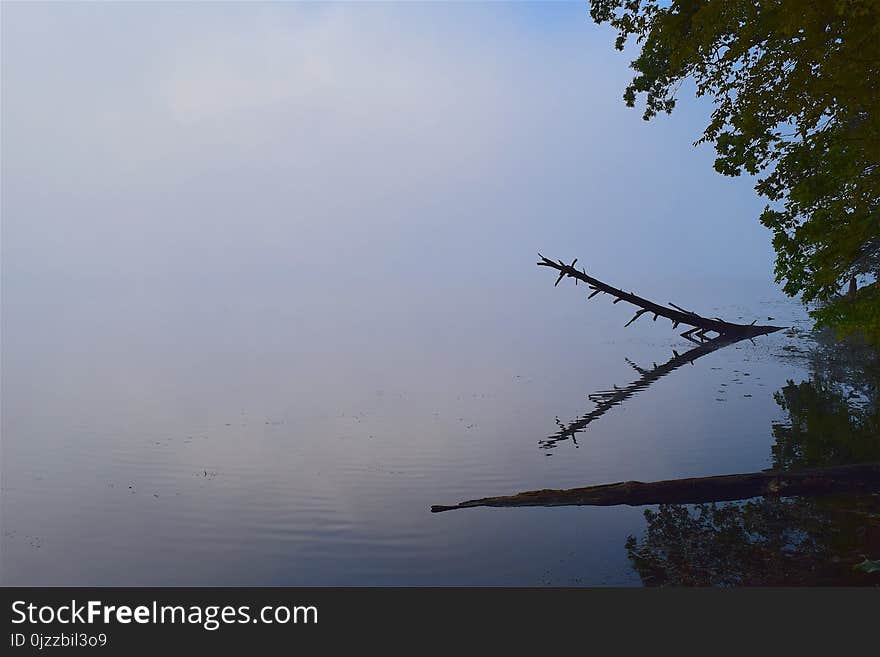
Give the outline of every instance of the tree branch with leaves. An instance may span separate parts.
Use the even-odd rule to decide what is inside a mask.
[[[673,111],[683,81],[694,81],[697,96],[711,97],[714,107],[709,122],[694,144],[713,143],[716,151],[715,170],[727,176],[756,175],[756,191],[768,201],[759,220],[772,231],[776,258],[775,275],[788,295],[800,295],[805,303],[818,302],[814,315],[821,323],[834,325],[846,332],[859,328],[874,340],[880,340],[880,307],[877,283],[880,265],[880,2],[867,0],[590,0],[590,14],[597,23],[609,23],[617,32],[615,47],[622,50],[633,41],[641,50],[631,65],[636,74],[623,93],[626,104],[631,107],[644,98],[644,120]],[[860,282],[850,294],[841,293],[853,280]]]

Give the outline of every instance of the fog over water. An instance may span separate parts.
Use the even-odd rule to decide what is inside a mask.
[[[571,260],[621,288],[733,320],[803,325],[803,310],[773,285],[771,237],[756,221],[762,206],[749,181],[714,174],[712,149],[692,147],[711,108],[684,93],[675,114],[646,123],[620,100],[633,54],[613,51],[613,32],[591,24],[585,4],[320,4],[17,3],[2,6],[2,584],[443,584],[637,583],[623,556],[623,539],[640,528],[640,509],[486,509],[431,516],[429,505],[535,488],[740,471],[767,467],[774,389],[802,372],[797,364],[777,357],[787,339],[782,333],[709,355],[606,414],[574,445],[543,451],[537,443],[592,407],[585,395],[635,378],[624,357],[650,365],[686,348],[667,322],[645,320],[622,330],[632,311],[601,298],[585,303],[583,289],[534,266],[538,253]],[[716,389],[737,372],[750,371],[749,389],[718,402]]]

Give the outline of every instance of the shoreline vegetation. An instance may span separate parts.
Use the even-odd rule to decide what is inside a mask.
[[[676,2],[613,0],[589,0],[590,17],[596,24],[609,26],[616,34],[613,47],[619,51],[634,49],[633,76],[622,96],[627,107],[641,105],[643,120],[674,112],[684,82],[691,82],[696,96],[711,100],[715,109],[693,145],[712,144],[715,151],[714,169],[723,176],[754,176],[756,193],[767,202],[758,221],[772,232],[772,244],[776,253],[775,278],[788,296],[800,296],[804,304],[819,306],[810,312],[818,326],[834,327],[840,336],[858,333],[880,346],[880,223],[877,216],[880,199],[880,79],[880,5],[875,0],[805,3],[794,0],[763,2],[744,0]]]

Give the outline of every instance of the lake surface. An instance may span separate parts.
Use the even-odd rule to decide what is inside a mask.
[[[515,278],[526,284],[526,293],[474,292],[474,288],[432,288],[383,303],[380,312],[370,312],[369,292],[356,290],[298,306],[296,297],[232,287],[207,298],[191,290],[109,281],[46,284],[44,303],[29,302],[10,285],[4,308],[2,515],[2,581],[9,585],[640,585],[624,547],[627,537],[645,533],[644,509],[627,507],[481,508],[432,515],[430,505],[533,489],[754,471],[772,466],[773,425],[787,419],[773,393],[811,377],[807,315],[798,303],[773,292],[731,287],[727,295],[742,302],[722,305],[708,296],[692,307],[709,315],[793,327],[788,331],[734,344],[675,369],[582,425],[572,439],[563,429],[596,409],[595,392],[622,388],[691,346],[666,321],[645,319],[623,330],[632,312],[601,297],[585,304],[583,289],[567,281],[554,290],[551,275],[525,261]],[[563,430],[563,440],[543,442]]]

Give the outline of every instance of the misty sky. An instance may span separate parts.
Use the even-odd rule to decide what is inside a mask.
[[[50,333],[78,314],[104,323],[138,317],[142,332],[174,336],[211,326],[218,316],[294,303],[304,331],[388,331],[419,316],[429,323],[463,306],[471,311],[533,303],[561,305],[548,289],[547,273],[534,267],[537,252],[568,259],[576,257],[596,275],[643,294],[680,299],[738,299],[744,289],[773,294],[771,236],[756,222],[761,206],[748,179],[727,179],[712,171],[712,149],[692,147],[710,108],[685,95],[674,115],[646,123],[620,100],[633,54],[613,51],[613,32],[590,23],[587,4],[348,4],[117,3],[4,3],[2,27],[2,257],[6,347]]]

